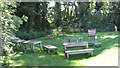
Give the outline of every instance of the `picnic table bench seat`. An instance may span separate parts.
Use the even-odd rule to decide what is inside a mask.
[[[70,43],[71,40],[77,40],[75,41],[79,42],[79,40],[83,41],[83,37],[64,37],[64,41],[65,43],[67,39]]]
[[[101,42],[93,41],[85,41],[89,43],[87,44],[91,44],[95,47],[97,44],[98,46],[99,44],[100,48],[102,43]]]
[[[48,54],[52,55],[51,54],[50,50],[55,50],[55,54],[57,54],[57,47],[52,45],[45,45],[47,46],[43,46],[43,49],[44,51],[47,50]]]
[[[71,54],[75,54],[86,53],[90,53],[90,56],[93,56],[94,49],[84,49],[80,50],[71,50],[65,51],[65,56],[68,60],[69,58],[70,53]]]
[[[63,43],[63,44],[65,51],[69,48],[75,48],[79,47],[86,48],[87,50],[88,46],[88,42],[66,42],[68,43]]]

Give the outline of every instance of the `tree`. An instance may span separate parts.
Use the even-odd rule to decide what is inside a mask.
[[[15,8],[16,8],[18,3],[14,2],[0,2],[1,6],[0,6],[1,20],[0,24],[1,28],[1,33],[0,31],[1,34],[0,39],[2,43],[3,52],[3,56],[5,56],[3,60],[3,65],[6,65],[4,66],[8,65],[7,62],[8,58],[11,53],[12,49],[11,50],[12,46],[9,45],[10,41],[12,44],[11,39],[15,39],[14,32],[15,31],[20,27],[20,24],[23,24],[23,20],[26,21],[27,21],[28,17],[27,18],[24,14],[21,18],[19,17],[14,14]]]

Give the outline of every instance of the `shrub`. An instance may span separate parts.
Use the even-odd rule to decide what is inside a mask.
[[[52,33],[52,30],[51,32],[50,30],[45,32],[41,31],[36,31],[32,32],[34,31],[29,32],[25,31],[19,31],[15,32],[15,35],[21,39],[23,39],[28,40],[37,38],[42,37],[46,35],[48,35]]]

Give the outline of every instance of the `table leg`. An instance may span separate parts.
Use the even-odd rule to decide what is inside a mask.
[[[22,45],[23,47],[23,51],[25,51],[24,44]]]
[[[18,50],[18,43],[16,43],[16,46]]]
[[[27,49],[26,43],[25,45],[25,49]]]
[[[22,45],[21,42],[19,43],[21,48]]]
[[[78,43],[78,38],[77,41]]]
[[[65,38],[64,40],[64,44],[66,42]]]
[[[55,53],[57,54],[57,48]]]
[[[33,45],[31,44],[30,43],[30,48],[33,48],[31,46]]]
[[[40,43],[40,49],[42,52],[42,43]]]
[[[86,49],[88,49],[88,44],[87,42]]]
[[[35,52],[35,48],[33,43],[33,52]]]
[[[65,54],[67,55],[67,59],[69,59],[69,54]]]
[[[91,55],[89,56],[93,56],[93,51],[91,51]]]
[[[50,54],[50,50],[48,48],[47,52],[48,50],[48,54]]]
[[[70,38],[69,41],[70,43]]]
[[[45,51],[45,47],[43,47],[43,51]]]
[[[64,46],[65,52],[66,50],[66,46]]]

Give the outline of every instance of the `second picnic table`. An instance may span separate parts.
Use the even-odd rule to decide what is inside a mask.
[[[80,38],[81,41],[83,41],[83,37],[64,37],[64,41],[65,43],[67,39],[68,39],[70,43],[71,39],[73,39],[77,40],[78,43]]]
[[[25,50],[24,45],[29,44],[30,45],[30,49],[32,45],[33,52],[39,51],[40,50],[35,50],[35,44],[40,44],[40,49],[42,52],[42,41],[30,41],[32,40],[23,42],[23,50]]]

